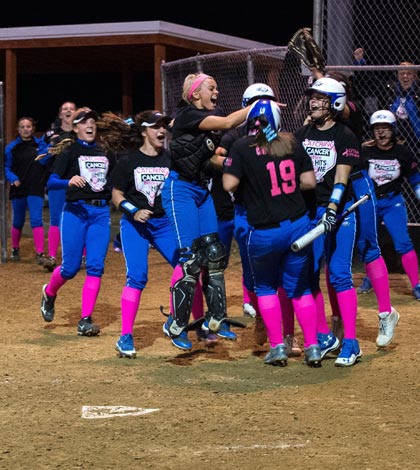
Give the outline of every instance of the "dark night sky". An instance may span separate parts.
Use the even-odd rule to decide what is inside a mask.
[[[174,14],[167,8],[162,7],[159,13],[137,13],[133,11],[135,4],[131,2],[120,3],[122,9],[117,10],[117,4],[108,10],[102,7],[93,10],[92,5],[86,5],[79,2],[72,3],[66,8],[65,3],[56,2],[54,6],[50,8],[43,3],[35,4],[26,11],[21,7],[19,12],[6,16],[2,15],[0,22],[0,28],[10,27],[78,24],[160,20],[234,36],[278,46],[285,46],[296,30],[302,27],[311,27],[313,18],[313,2],[309,0],[298,0],[287,5],[288,12],[279,14],[275,11],[266,11],[267,4],[251,8],[241,7],[236,15],[229,16],[222,11],[228,3],[217,2],[203,3],[198,3],[192,8],[187,8],[180,2],[174,2],[179,8],[173,7]],[[282,3],[278,3],[275,9],[282,8]],[[235,5],[230,5],[229,9],[236,9]],[[140,1],[137,8],[143,8]],[[89,8],[95,12],[89,13]]]

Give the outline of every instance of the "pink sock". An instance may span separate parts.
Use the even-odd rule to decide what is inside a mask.
[[[410,282],[413,289],[419,283],[418,262],[418,258],[415,250],[414,249],[403,255],[402,255],[401,259],[403,267],[408,277]]]
[[[249,292],[244,283],[243,277],[242,276],[242,281],[243,299],[243,303],[251,303],[250,293]]]
[[[67,281],[67,280],[62,277],[60,273],[61,266],[57,266],[54,270],[51,276],[50,280],[46,289],[46,293],[51,296],[56,296],[58,291]]]
[[[389,277],[387,268],[384,260],[381,255],[379,258],[369,263],[366,263],[365,266],[366,273],[371,283],[377,298],[378,305],[378,309],[379,313],[387,312],[391,312],[391,303],[390,294]]]
[[[101,278],[87,275],[83,286],[82,293],[82,309],[81,318],[84,318],[88,316],[91,316],[96,303],[100,288],[101,284]]]
[[[125,286],[123,289],[121,297],[121,314],[122,326],[121,335],[132,334],[135,321],[141,298],[142,290]]]
[[[348,290],[341,292],[337,292],[337,298],[340,309],[343,322],[344,336],[345,339],[356,339],[356,328],[357,306],[357,295],[355,287]]]
[[[12,226],[11,230],[12,248],[19,248],[20,246],[20,241],[22,233],[22,229],[18,229]]]
[[[281,315],[279,297],[275,294],[271,295],[265,296],[259,296],[258,299],[259,310],[260,310],[267,332],[268,339],[271,347],[275,347],[279,344],[284,343],[282,334]]]
[[[294,335],[295,328],[294,327],[294,307],[291,299],[288,298],[285,290],[280,286],[277,291],[280,303],[281,308],[283,331],[283,335],[284,337],[288,335]]]
[[[314,291],[313,296],[315,301],[317,314],[317,333],[328,334],[330,331],[330,329],[327,322],[326,317],[324,300],[322,292],[319,290],[315,292]]]
[[[196,287],[195,293],[192,306],[192,316],[194,320],[203,317],[204,313],[203,291],[201,282],[197,282]]]
[[[302,330],[304,338],[304,347],[306,348],[314,344],[318,344],[317,337],[317,319],[315,302],[312,294],[308,294],[297,298],[291,299],[291,302],[296,313],[296,317]]]
[[[36,228],[32,228],[33,237],[36,253],[43,253],[44,251],[44,236],[45,238],[44,232],[44,228],[42,227],[34,227]]]
[[[49,256],[56,258],[57,256],[58,249],[60,242],[60,234],[59,227],[57,226],[51,226],[49,227],[48,236],[48,246]]]

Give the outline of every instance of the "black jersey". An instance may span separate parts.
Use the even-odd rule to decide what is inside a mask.
[[[112,173],[111,178],[112,186],[117,189],[123,192],[126,199],[140,209],[147,209],[153,212],[153,217],[162,217],[164,213],[161,200],[161,190],[164,183],[169,174],[170,168],[170,152],[164,149],[158,156],[149,156],[138,150],[134,150],[119,158],[115,168]]]
[[[263,153],[261,148],[255,146],[255,137],[251,136],[236,140],[229,153],[229,157],[226,163],[225,172],[232,174],[241,180],[241,184],[243,188],[243,202],[247,210],[247,216],[249,224],[257,228],[264,228],[273,227],[283,220],[295,220],[306,213],[306,206],[300,188],[300,173],[313,170],[311,160],[305,152],[298,155],[289,155],[282,157],[276,157]]]
[[[108,201],[111,199],[111,189],[109,181],[109,175],[115,164],[115,160],[106,154],[102,148],[96,145],[85,144],[79,140],[72,144],[56,157],[52,169],[52,173],[56,174],[62,179],[70,179],[76,175],[82,176],[86,178],[87,184],[82,188],[71,186],[68,187],[66,193],[66,200],[70,201],[100,199],[104,199]]]
[[[414,156],[410,150],[405,146],[397,143],[390,150],[381,150],[376,146],[362,146],[361,161],[363,168],[367,169],[369,175],[374,183],[375,191],[378,195],[382,195],[390,193],[400,193],[403,180],[410,175],[412,171],[417,171],[417,166],[415,162]]]
[[[312,124],[304,125],[294,133],[298,143],[296,154],[301,156],[305,154],[311,157],[317,183],[315,191],[316,205],[327,207],[333,189],[336,169],[336,166],[342,164],[357,168],[360,164],[360,144],[358,139],[354,133],[344,123],[336,122],[334,126],[327,130],[320,131]],[[347,196],[342,199],[345,201]],[[349,195],[351,191],[347,191]]]
[[[46,180],[48,175],[44,167],[35,159],[38,153],[39,141],[35,138],[28,141],[24,141],[19,138],[7,146],[11,149],[12,161],[11,170],[19,179],[22,184],[18,187],[11,185],[9,195],[10,199],[29,196],[29,195],[38,196],[44,196]]]

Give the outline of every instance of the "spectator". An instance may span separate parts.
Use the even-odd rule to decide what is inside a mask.
[[[45,169],[37,160],[37,154],[45,152],[46,145],[44,141],[35,137],[36,125],[35,120],[30,117],[21,117],[17,122],[18,137],[5,146],[5,176],[10,185],[9,197],[12,205],[12,216],[11,239],[12,243],[11,262],[20,262],[20,244],[23,228],[25,224],[26,211],[29,210],[29,214],[37,263],[42,265],[44,256],[44,237],[43,214],[44,195],[47,173]]]
[[[79,336],[97,336],[101,329],[92,321],[92,315],[100,289],[109,243],[111,222],[109,204],[111,197],[111,188],[109,182],[109,175],[115,163],[113,158],[105,154],[105,151],[96,144],[96,139],[98,114],[88,108],[80,108],[73,114],[72,123],[77,140],[70,140],[54,162],[47,186],[50,189],[66,188],[66,201],[64,205],[61,220],[62,264],[53,270],[48,284],[42,287],[41,314],[46,322],[53,322],[55,311],[54,306],[59,289],[79,272],[84,249],[86,246],[86,275],[82,291],[81,314],[77,329]]]

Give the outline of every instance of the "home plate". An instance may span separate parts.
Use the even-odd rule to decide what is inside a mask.
[[[129,416],[136,416],[143,415],[157,411],[160,409],[147,408],[143,408],[122,406],[82,406],[82,418],[89,419],[96,419],[109,418]]]

